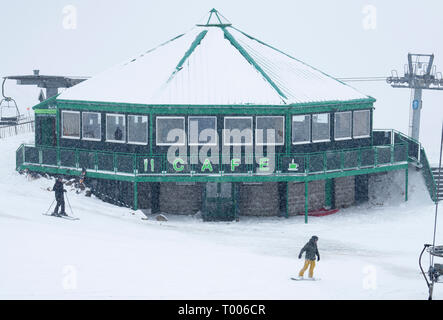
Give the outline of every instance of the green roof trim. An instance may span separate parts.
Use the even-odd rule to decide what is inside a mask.
[[[57,109],[36,109],[34,110],[35,114],[54,114],[54,116],[57,112]]]
[[[205,30],[200,33],[199,33],[195,39],[192,43],[190,47],[185,53],[185,54],[179,62],[176,67],[174,71],[169,78],[166,83],[168,83],[173,79],[177,72],[181,70],[183,65],[196,48],[201,42],[207,33],[209,31]]]
[[[56,95],[51,97],[47,99],[32,107],[33,110],[42,109],[49,109],[50,105],[53,103],[55,104],[57,102],[56,99],[57,98],[59,94]]]
[[[223,33],[224,31],[225,36],[230,42],[243,56],[265,79],[277,92],[280,96],[286,99],[287,99],[287,97],[265,72],[236,40],[235,39],[229,32],[225,27],[222,27]],[[281,100],[285,103],[283,99]]]
[[[190,108],[195,109],[199,108],[206,109],[218,108],[222,109],[226,108],[233,109],[251,109],[249,108],[260,109],[264,108],[269,109],[292,109],[308,107],[312,108],[329,106],[332,107],[339,108],[350,105],[370,104],[369,108],[373,108],[372,104],[377,100],[369,96],[367,99],[358,99],[342,101],[337,100],[333,101],[309,102],[292,104],[272,105],[241,104],[219,105],[200,105],[178,104],[145,104],[137,103],[115,102],[92,101],[82,100],[73,100],[57,99],[57,104],[86,105],[94,106],[111,107],[143,108],[163,108],[167,109],[171,108],[182,109],[188,109]]]

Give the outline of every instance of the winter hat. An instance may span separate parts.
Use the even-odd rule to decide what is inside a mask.
[[[314,236],[311,237],[311,240],[313,240],[317,241],[318,239],[318,237],[314,235]]]

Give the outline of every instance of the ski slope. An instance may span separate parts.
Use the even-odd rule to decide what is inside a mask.
[[[425,242],[432,242],[434,207],[427,193],[421,175],[413,169],[409,170],[409,201],[404,203],[404,172],[395,173],[387,187],[370,190],[371,200],[367,204],[342,210],[334,215],[310,219],[309,224],[304,224],[304,217],[278,218],[241,218],[240,222],[205,223],[196,217],[167,215],[170,221],[141,220],[141,213],[107,204],[98,199],[77,194],[67,186],[68,195],[73,211],[80,221],[70,221],[41,215],[46,211],[55,195],[45,189],[53,185],[54,181],[46,179],[29,180],[15,171],[15,151],[21,142],[32,142],[34,135],[28,134],[0,140],[0,192],[2,204],[0,208],[0,299],[423,299],[427,298],[427,288],[418,267],[418,256]],[[322,281],[290,281],[290,277],[296,275],[304,262],[296,258],[301,247],[314,234],[320,238],[318,243],[321,259],[317,264],[314,275]],[[443,286],[436,285],[434,299],[443,299]],[[438,226],[437,244],[443,244],[441,220]]]

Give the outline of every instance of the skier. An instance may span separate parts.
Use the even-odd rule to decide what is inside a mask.
[[[57,180],[54,185],[52,191],[56,192],[55,193],[55,198],[57,202],[56,206],[54,210],[53,215],[59,215],[58,212],[59,207],[61,206],[61,210],[60,215],[66,216],[67,215],[65,211],[64,192],[68,192],[63,188],[62,178],[58,176]]]
[[[313,280],[313,272],[315,267],[315,263],[316,257],[317,255],[317,261],[319,261],[320,257],[317,246],[318,237],[316,236],[312,236],[310,240],[305,245],[301,250],[298,257],[300,260],[302,257],[302,255],[305,251],[305,263],[303,267],[300,271],[299,274],[299,278],[303,279],[304,272],[306,271],[309,266],[309,278]]]

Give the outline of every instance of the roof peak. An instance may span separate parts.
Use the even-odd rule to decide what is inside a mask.
[[[226,26],[231,26],[232,24],[229,20],[224,17],[221,13],[214,8],[210,10],[208,14],[202,22],[203,23],[198,23],[197,26],[217,26],[221,27]]]

